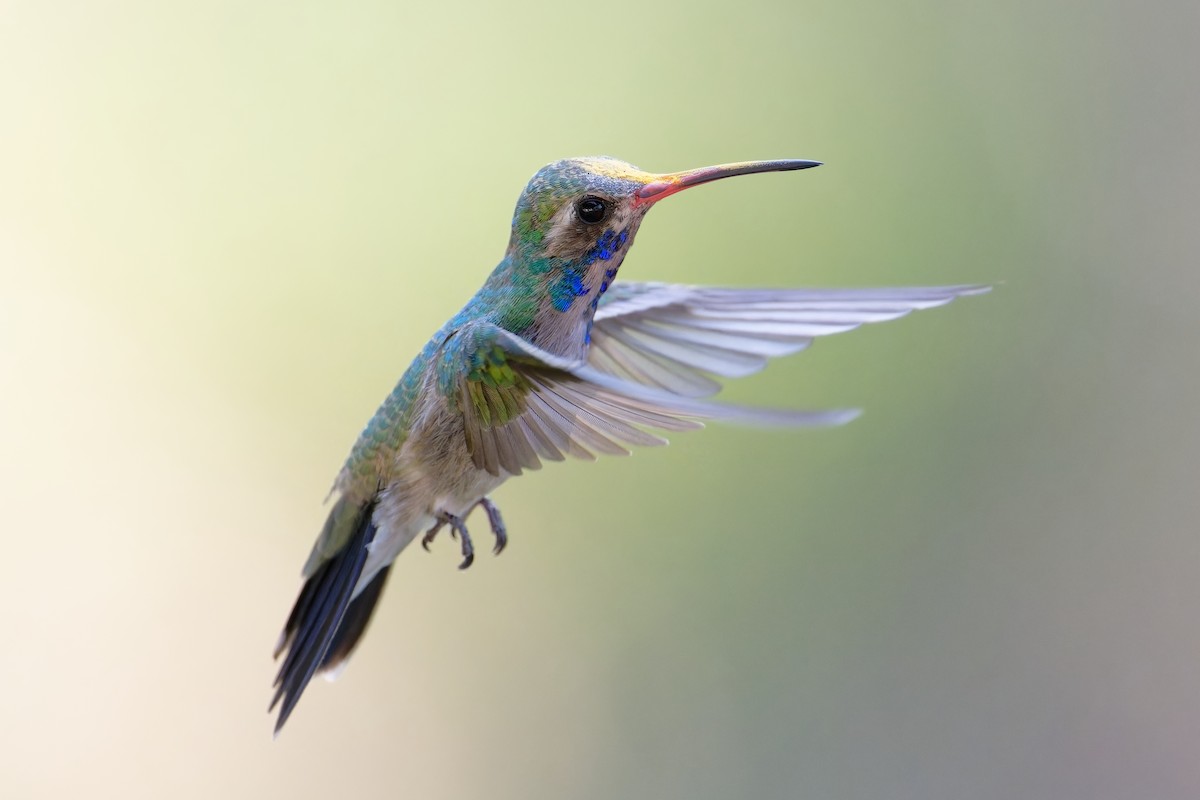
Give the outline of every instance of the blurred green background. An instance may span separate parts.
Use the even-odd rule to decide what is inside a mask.
[[[1199,360],[1200,142],[1200,6],[1193,2],[814,2],[532,4],[3,2],[0,6],[0,475],[5,499],[0,586],[0,792],[4,797],[833,798],[1192,798],[1200,795]],[[564,156],[603,153],[662,171],[743,159],[802,156],[827,162],[818,171],[724,181],[662,204],[644,227],[623,278],[752,285],[876,285],[1003,282],[995,293],[831,339],[729,388],[734,400],[811,407],[863,406],[866,415],[845,429],[780,434],[716,426],[630,458],[548,468],[498,492],[514,539],[507,553],[460,574],[451,544],[403,555],[371,634],[338,684],[314,683],[280,740],[270,740],[270,650],[325,510],[320,503],[354,436],[426,338],[472,294],[502,253],[514,198],[539,165]]]

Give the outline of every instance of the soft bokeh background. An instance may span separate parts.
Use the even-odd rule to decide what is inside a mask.
[[[646,4],[30,3],[0,3],[0,475],[4,488],[0,598],[0,795],[5,797],[290,798],[1189,798],[1200,796],[1200,423],[1200,300],[1199,5],[1187,2],[783,2]],[[868,412],[846,429],[783,435],[716,427],[629,459],[552,467],[498,492],[514,538],[508,553],[459,574],[452,545],[404,554],[371,635],[338,684],[314,683],[279,741],[269,735],[270,650],[324,511],[321,501],[354,436],[429,333],[462,304],[502,253],[514,197],[537,166],[564,155],[610,153],[659,171],[765,156],[822,158],[819,171],[733,180],[670,200],[650,216],[623,277],[770,286],[1004,282],[993,294],[835,338],[730,389],[736,400],[817,407],[860,405]]]

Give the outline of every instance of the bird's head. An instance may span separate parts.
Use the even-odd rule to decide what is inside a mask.
[[[561,159],[537,171],[522,193],[515,210],[507,256],[482,290],[482,297],[504,296],[507,302],[494,305],[499,323],[552,352],[579,357],[589,341],[593,315],[613,280],[648,209],[662,199],[687,188],[731,176],[761,172],[794,170],[817,166],[820,162],[797,160],[743,162],[664,174],[650,173],[611,157]]]
[[[646,172],[630,164],[611,157],[587,157],[560,160],[545,166],[533,176],[518,200],[513,219],[509,252],[531,258],[560,259],[573,264],[619,261],[631,245],[639,225],[649,208],[660,200],[687,188],[727,177],[761,172],[794,170],[817,166],[820,162],[801,160],[783,160],[742,162],[664,174]]]

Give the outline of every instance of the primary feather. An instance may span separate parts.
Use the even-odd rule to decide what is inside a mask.
[[[957,297],[987,292],[989,287],[977,285],[871,289],[766,289],[724,288],[653,283],[620,283],[602,298],[595,316],[589,360],[596,369],[636,382],[693,397],[706,397],[720,390],[720,384],[709,376],[742,377],[762,369],[770,358],[804,350],[817,337],[848,331],[866,323],[892,320],[916,310],[941,306]]]

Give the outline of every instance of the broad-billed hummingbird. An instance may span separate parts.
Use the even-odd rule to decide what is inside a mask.
[[[594,461],[596,454],[627,454],[626,446],[667,444],[655,431],[674,432],[702,427],[701,420],[712,419],[764,426],[828,426],[849,422],[858,412],[772,410],[720,404],[705,399],[721,389],[714,377],[739,377],[762,369],[768,358],[799,352],[817,338],[987,291],[987,286],[862,289],[791,289],[725,288],[657,283],[617,282],[618,271],[648,210],[661,200],[684,189],[731,176],[812,168],[820,163],[806,160],[752,161],[664,174],[649,173],[612,157],[562,159],[538,170],[517,200],[506,254],[475,296],[431,338],[364,429],[334,483],[336,500],[303,570],[304,584],[278,641],[276,657],[286,653],[276,680],[272,709],[282,701],[276,732],[284,725],[316,671],[336,672],[361,639],[386,583],[392,562],[419,534],[426,548],[443,527],[459,539],[465,570],[475,554],[464,520],[477,506],[485,511],[499,554],[507,540],[504,523],[488,495],[510,477],[568,456]]]

